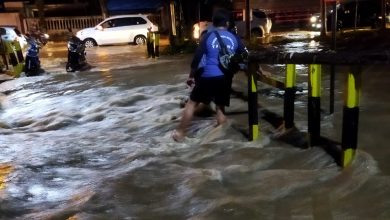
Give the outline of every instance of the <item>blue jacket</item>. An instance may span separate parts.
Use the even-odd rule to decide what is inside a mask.
[[[201,39],[200,44],[196,51],[193,59],[191,65],[191,72],[194,73],[199,67],[199,65],[203,65],[204,70],[201,77],[211,77],[222,76],[223,74],[222,70],[219,67],[219,62],[218,58],[219,50],[219,43],[214,31],[208,33]],[[237,35],[231,33],[225,29],[213,29],[217,30],[223,41],[228,49],[237,53],[243,53],[247,51],[241,40]],[[201,58],[204,56],[204,59]]]

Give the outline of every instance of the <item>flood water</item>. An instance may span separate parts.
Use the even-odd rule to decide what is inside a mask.
[[[195,117],[189,129],[188,136],[183,143],[176,143],[169,136],[178,123],[181,115],[180,103],[188,96],[189,90],[185,85],[191,59],[190,55],[164,56],[158,59],[145,59],[144,54],[145,48],[126,45],[96,48],[88,51],[88,62],[94,67],[89,71],[66,74],[64,66],[65,59],[60,50],[49,51],[42,59],[42,65],[51,74],[35,77],[23,77],[0,84],[0,219],[224,219],[390,219],[390,166],[387,161],[390,155],[388,133],[390,122],[390,111],[388,66],[364,66],[363,71],[363,81],[361,98],[358,151],[352,165],[342,170],[322,148],[316,147],[305,149],[294,147],[282,140],[272,138],[275,128],[265,120],[260,120],[261,139],[254,142],[247,141],[247,102],[238,95],[233,95],[227,113],[230,120],[224,126],[215,127],[215,121],[211,112]],[[323,87],[321,135],[340,142],[344,83],[347,67],[337,67],[335,114],[329,115],[329,74],[323,74]],[[307,66],[297,65],[299,90],[295,104],[295,120],[297,128],[303,132],[307,131]],[[259,102],[262,108],[283,115],[282,91],[259,83]],[[235,78],[233,87],[237,94],[246,92],[247,81],[244,73],[239,73]],[[284,79],[284,65],[263,66],[277,78]],[[310,41],[302,44],[286,45],[286,48],[310,48]]]

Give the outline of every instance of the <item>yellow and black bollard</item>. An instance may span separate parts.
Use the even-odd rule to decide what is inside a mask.
[[[321,65],[317,64],[310,64],[309,67],[309,85],[308,108],[308,124],[309,142],[309,146],[313,146],[318,144],[320,139],[320,130],[321,104],[320,100],[321,94]]]
[[[160,38],[160,34],[155,32],[153,32],[154,36],[154,47],[153,45],[155,57],[159,57],[159,50]]]
[[[260,135],[259,131],[258,112],[258,105],[257,84],[257,71],[259,67],[257,63],[255,62],[250,62],[248,65],[248,109],[249,131],[249,139],[250,141],[254,141],[258,139]]]
[[[150,31],[148,31],[147,36],[146,42],[147,50],[147,57],[149,58],[153,56],[154,56],[153,43],[153,33]]]
[[[289,129],[294,127],[294,105],[296,89],[296,65],[294,64],[287,64],[286,67],[285,89],[284,100],[284,125],[285,129]]]
[[[160,34],[158,33],[149,31],[147,34],[147,56],[148,58],[153,57],[151,58],[159,57],[159,50]]]
[[[4,43],[7,55],[9,56],[10,63],[13,67],[13,76],[15,77],[19,77],[24,68],[24,63],[23,65],[24,59],[23,54],[19,42],[15,40],[16,41],[4,41]]]
[[[360,97],[361,83],[361,71],[360,67],[353,67],[351,72],[348,73],[346,89],[345,102],[343,113],[342,138],[342,166],[345,167],[351,163],[354,157],[357,146],[358,130],[359,108]]]

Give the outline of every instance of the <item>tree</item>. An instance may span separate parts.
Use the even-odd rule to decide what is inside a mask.
[[[381,29],[384,29],[382,30],[386,29],[386,7],[387,3],[386,0],[382,0],[381,3],[381,14],[382,20],[381,25]]]
[[[99,2],[100,6],[103,19],[107,18],[108,17],[107,2],[106,0],[99,0]]]
[[[40,30],[44,29],[45,31],[46,27],[45,19],[44,6],[44,0],[36,0],[35,3],[36,6],[38,10],[38,15],[39,21],[38,26],[40,27],[36,27]]]

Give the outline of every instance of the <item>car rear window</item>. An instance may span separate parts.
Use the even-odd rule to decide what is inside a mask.
[[[136,17],[132,18],[134,20],[132,21],[134,25],[146,24],[148,22],[146,20],[140,17]]]
[[[20,37],[22,36],[22,33],[16,28],[14,28],[15,33]]]

